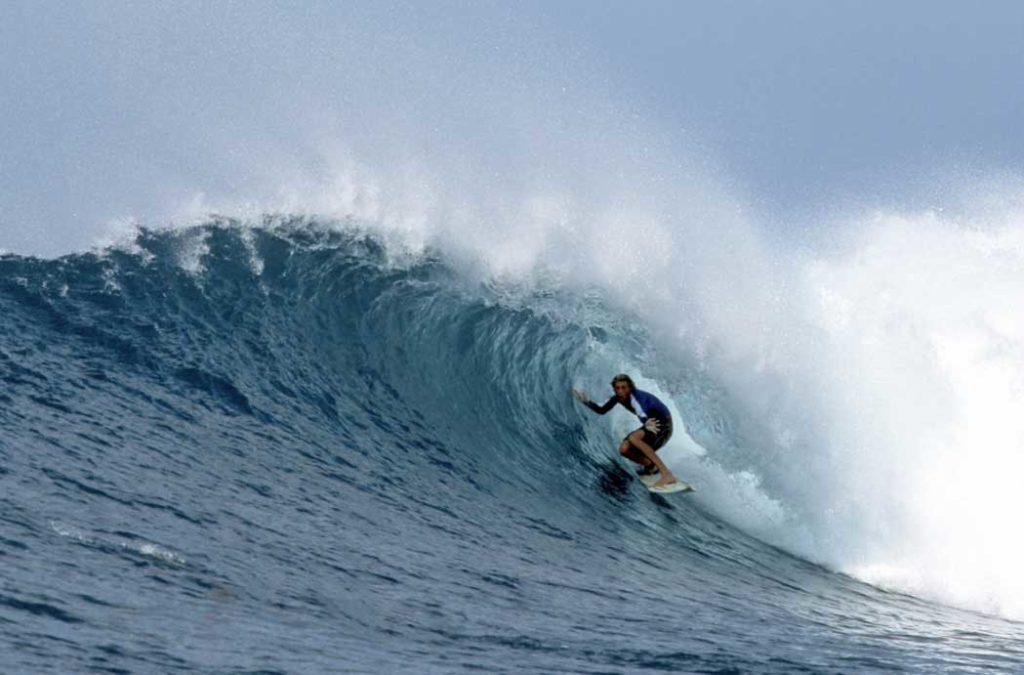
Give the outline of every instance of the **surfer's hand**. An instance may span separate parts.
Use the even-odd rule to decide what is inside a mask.
[[[582,391],[572,387],[572,392],[576,399],[583,403],[588,403],[589,399],[586,394]]]
[[[652,433],[657,434],[660,430],[660,424],[658,420],[653,418],[648,418],[644,423],[644,428]]]

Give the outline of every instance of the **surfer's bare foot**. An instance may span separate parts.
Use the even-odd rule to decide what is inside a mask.
[[[663,487],[677,483],[678,481],[674,475],[669,474],[669,475],[663,477],[652,485],[651,487]]]

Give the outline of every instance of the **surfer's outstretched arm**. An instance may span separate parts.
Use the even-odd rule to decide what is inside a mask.
[[[592,401],[586,401],[585,405],[596,413],[602,415],[603,415],[612,409],[618,401],[613,395],[604,405],[599,406]]]
[[[579,401],[596,413],[602,415],[603,415],[612,409],[615,405],[617,401],[615,395],[608,399],[605,404],[599,406],[588,398],[584,392],[573,388],[573,393]]]

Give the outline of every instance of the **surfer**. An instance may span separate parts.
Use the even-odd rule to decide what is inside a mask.
[[[629,375],[619,374],[612,379],[614,394],[607,402],[600,406],[589,399],[585,392],[572,388],[573,394],[579,401],[598,414],[603,415],[613,408],[616,404],[620,404],[640,419],[643,426],[627,435],[619,446],[620,454],[641,466],[638,472],[640,476],[660,476],[651,486],[652,491],[660,492],[669,487],[677,487],[678,480],[657,455],[657,450],[663,446],[672,435],[672,418],[667,406],[653,394],[637,389]]]

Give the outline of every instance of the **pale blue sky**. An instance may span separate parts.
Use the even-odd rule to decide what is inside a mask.
[[[0,2],[0,249],[50,254],[90,244],[108,219],[128,214],[159,220],[171,204],[200,189],[209,194],[247,194],[267,184],[273,171],[313,162],[322,138],[337,133],[346,146],[384,163],[410,146],[443,165],[453,154],[478,155],[514,168],[552,147],[550,162],[571,164],[574,146],[589,145],[583,162],[613,137],[640,129],[681,156],[700,155],[774,222],[786,222],[786,214],[826,208],[831,201],[910,203],[942,174],[1019,171],[1024,157],[1024,2],[785,2],[271,3]]]

